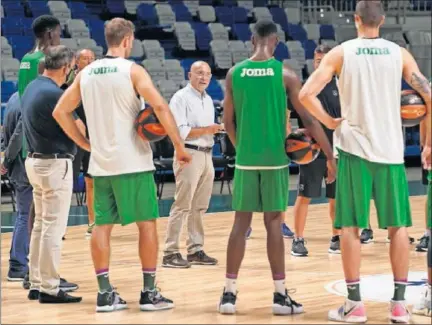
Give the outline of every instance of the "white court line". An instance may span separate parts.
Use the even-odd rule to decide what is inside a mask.
[[[14,226],[1,226],[1,229],[14,229]]]

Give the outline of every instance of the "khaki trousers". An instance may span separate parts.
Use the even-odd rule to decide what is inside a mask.
[[[214,174],[214,170],[212,158],[212,153],[207,153],[190,149],[187,149],[192,156],[192,162],[180,170],[179,164],[174,160],[173,167],[176,183],[174,202],[171,208],[167,229],[164,255],[170,255],[179,252],[179,240],[183,225],[183,221],[187,219],[188,238],[187,243],[187,248],[188,254],[193,254],[203,249],[204,241],[204,231],[202,219],[208,208],[213,188]]]
[[[54,295],[58,295],[60,282],[59,269],[61,256],[62,238],[66,230],[71,200],[73,183],[72,160],[68,159],[45,159],[27,158],[25,164],[28,177],[33,188],[33,196],[35,208],[35,218],[34,225],[31,236],[29,256],[29,273],[31,288],[47,294]]]

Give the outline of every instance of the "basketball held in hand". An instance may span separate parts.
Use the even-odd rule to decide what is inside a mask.
[[[152,108],[150,107],[140,111],[136,118],[134,123],[135,129],[140,137],[144,140],[150,142],[154,142],[162,140],[167,134],[164,128],[157,118]]]
[[[417,125],[425,118],[427,109],[426,104],[423,98],[416,91],[412,90],[403,90],[401,94],[401,111],[402,125],[406,127],[412,127]]]
[[[319,155],[321,150],[319,146],[314,139],[310,137],[300,130],[298,130],[290,134],[286,139],[285,144],[285,148],[287,155],[291,161],[297,164],[302,165],[308,164],[315,160]]]

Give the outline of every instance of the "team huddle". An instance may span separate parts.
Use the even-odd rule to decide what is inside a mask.
[[[280,225],[288,204],[289,162],[285,149],[289,117],[287,106],[288,98],[308,133],[318,142],[324,157],[327,183],[337,182],[334,195],[334,231],[330,250],[340,250],[348,294],[345,304],[328,313],[329,320],[347,322],[367,322],[367,313],[360,294],[360,249],[359,228],[369,228],[370,202],[374,198],[380,228],[387,229],[391,240],[390,254],[395,286],[394,295],[390,303],[389,319],[394,322],[408,323],[411,316],[405,301],[409,262],[409,239],[407,230],[412,224],[408,187],[404,163],[404,145],[400,114],[401,80],[405,80],[425,100],[427,108],[426,137],[421,161],[426,169],[431,169],[431,88],[410,53],[396,44],[379,37],[379,29],[385,20],[381,1],[358,1],[355,18],[358,38],[345,42],[326,53],[318,67],[303,85],[294,71],[272,57],[278,42],[277,27],[273,22],[262,20],[255,24],[252,39],[254,54],[230,69],[226,77],[226,89],[224,101],[224,127],[236,151],[232,207],[235,212],[234,223],[228,241],[225,283],[218,307],[220,314],[236,313],[238,275],[245,252],[246,234],[249,230],[254,212],[262,212],[267,233],[267,251],[274,284],[272,311],[276,315],[290,315],[304,312],[303,305],[290,297],[285,282],[285,247]],[[123,18],[114,18],[105,25],[105,35],[108,47],[106,56],[89,64],[79,72],[59,99],[52,114],[66,136],[82,149],[90,153],[88,171],[94,183],[94,211],[95,225],[92,229],[91,250],[98,286],[96,312],[108,312],[127,308],[127,302],[120,297],[109,277],[111,231],[115,224],[127,225],[135,222],[139,230],[139,257],[142,265],[143,283],[139,303],[141,311],[172,309],[175,303],[162,295],[156,285],[158,252],[156,220],[159,216],[158,203],[153,175],[154,167],[151,145],[138,137],[134,129],[134,122],[145,101],[151,106],[175,147],[175,160],[181,168],[193,159],[186,149],[168,105],[156,88],[144,68],[127,59],[131,53],[134,37],[134,25]],[[318,95],[336,77],[340,97],[341,117],[332,116],[324,109]],[[428,261],[428,285],[420,305],[414,307],[414,313],[431,316],[432,248],[429,240]],[[81,104],[85,111],[86,131],[81,130],[76,122],[75,111]],[[429,171],[428,228],[432,228],[432,175]],[[51,57],[62,46],[54,46],[34,55]],[[44,281],[39,287],[32,282],[32,290],[44,292]],[[323,126],[335,133],[330,141]],[[37,280],[30,268],[30,282]]]

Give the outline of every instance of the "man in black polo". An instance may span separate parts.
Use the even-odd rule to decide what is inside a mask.
[[[60,87],[64,83],[70,71],[74,56],[72,51],[64,46],[51,46],[46,52],[44,73],[28,85],[21,99],[23,128],[28,147],[28,156],[25,163],[27,175],[33,188],[33,193],[35,209],[35,220],[31,236],[29,262],[31,288],[28,296],[30,300],[38,299],[42,303],[59,303],[80,302],[82,297],[73,297],[60,290],[60,278],[58,274],[61,254],[62,237],[66,229],[72,193],[72,162],[76,151],[76,147],[53,118],[52,113],[63,92]]]
[[[291,254],[295,256],[308,256],[308,251],[305,245],[304,237],[303,237],[309,205],[312,198],[320,197],[323,180],[327,178],[327,172],[326,157],[322,151],[319,157],[310,164],[300,166],[300,170],[298,190],[298,194],[294,208],[295,226],[295,237],[293,240]],[[332,81],[326,85],[318,97],[324,108],[332,117],[336,118],[341,117],[341,110],[340,106],[339,95],[336,78],[334,77]],[[335,204],[336,182],[326,184],[326,196],[329,200],[329,212],[332,222],[332,226],[335,216]],[[332,227],[333,234],[330,243],[329,253],[340,254],[340,243],[339,239],[340,231]],[[318,67],[324,55],[330,51],[331,47],[324,45],[319,45],[316,49],[314,55],[314,65],[315,69]],[[333,130],[329,130],[324,125],[323,127],[332,145],[333,143]],[[299,118],[299,127],[303,127]]]

